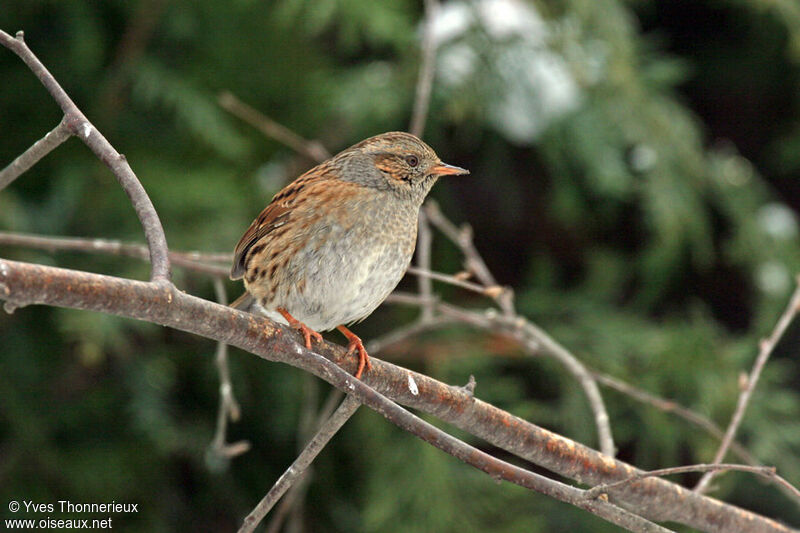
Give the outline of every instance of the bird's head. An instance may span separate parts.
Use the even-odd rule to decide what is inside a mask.
[[[353,146],[335,157],[343,158],[343,162],[353,172],[344,172],[352,181],[383,190],[391,190],[402,198],[411,200],[421,204],[433,185],[440,176],[469,174],[469,170],[443,163],[431,147],[415,136],[404,132],[388,132],[367,139]]]

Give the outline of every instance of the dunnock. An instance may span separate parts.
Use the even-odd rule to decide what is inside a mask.
[[[364,368],[372,368],[361,339],[343,325],[363,320],[390,294],[405,273],[414,252],[420,206],[439,176],[468,174],[467,170],[443,163],[431,148],[415,136],[401,132],[389,132],[366,139],[313,168],[282,189],[252,223],[236,247],[231,279],[243,278],[247,292],[231,305],[244,310],[253,308],[271,318],[302,331],[307,349],[311,347],[311,339],[322,340],[319,332],[338,328],[349,341],[348,354],[358,351],[359,363],[355,377],[360,378]]]

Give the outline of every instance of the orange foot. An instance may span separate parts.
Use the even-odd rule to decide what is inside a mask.
[[[311,349],[311,338],[313,337],[316,341],[320,342],[324,339],[321,334],[315,331],[296,319],[284,308],[277,308],[276,310],[285,318],[290,326],[300,331],[303,335],[305,342],[306,349]]]
[[[360,379],[365,366],[368,370],[372,368],[367,352],[360,338],[343,325],[336,327],[349,341],[347,356],[353,353],[357,350],[359,357],[359,362],[358,369],[354,376],[358,379]]]

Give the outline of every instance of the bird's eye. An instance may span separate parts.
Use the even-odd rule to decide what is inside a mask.
[[[419,161],[417,157],[413,155],[410,155],[405,158],[405,160],[410,167],[416,167],[419,163]]]

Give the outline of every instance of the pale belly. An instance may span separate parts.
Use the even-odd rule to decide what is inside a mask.
[[[325,228],[288,264],[287,273],[291,283],[285,284],[265,306],[266,314],[273,319],[286,324],[282,316],[274,311],[278,306],[284,308],[295,318],[314,330],[323,331],[364,319],[382,303],[403,277],[412,257],[416,238],[416,225],[411,231],[387,239],[387,233],[376,228],[363,228],[359,231],[347,230],[337,227]]]

